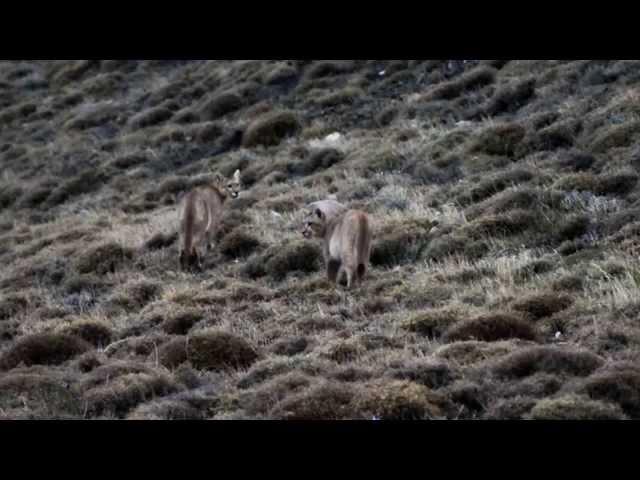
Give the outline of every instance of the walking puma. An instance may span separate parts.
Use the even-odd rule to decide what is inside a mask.
[[[236,170],[232,178],[227,180],[218,173],[215,178],[215,183],[194,188],[184,197],[180,221],[181,247],[179,257],[180,268],[185,269],[195,266],[198,270],[202,270],[202,259],[204,253],[212,248],[213,239],[219,227],[224,205],[229,197],[236,199],[241,191],[240,171]]]
[[[309,204],[304,221],[303,236],[308,239],[314,237],[323,239],[323,252],[329,281],[338,284],[342,271],[346,276],[346,281],[348,290],[354,284],[362,281],[367,271],[371,250],[372,234],[368,215],[364,211],[349,209],[334,200],[323,200]]]

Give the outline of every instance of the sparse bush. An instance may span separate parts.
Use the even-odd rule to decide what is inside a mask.
[[[128,283],[117,293],[109,300],[109,304],[113,306],[122,308],[129,311],[139,310],[149,303],[161,293],[162,289],[161,284],[146,280],[142,280]]]
[[[26,366],[35,365],[58,365],[93,348],[89,343],[76,336],[64,334],[55,334],[43,333],[25,336],[17,340],[0,358],[0,369],[7,370],[14,368],[23,362]]]
[[[353,407],[356,390],[347,384],[332,382],[326,382],[319,385],[315,385],[307,390],[288,396],[281,401],[270,411],[269,415],[277,419],[296,420],[331,420],[352,419],[356,418],[356,412]]]
[[[199,142],[204,143],[212,142],[223,135],[223,128],[219,123],[213,122],[205,122],[195,127],[195,137]],[[230,138],[223,138],[221,149],[224,147],[225,150],[234,146],[236,138],[240,142],[243,131],[237,130],[232,133]],[[237,138],[233,137],[237,134]]]
[[[0,210],[11,207],[18,199],[23,193],[23,188],[17,185],[5,185],[0,188]]]
[[[124,170],[139,166],[146,163],[150,161],[149,157],[144,153],[139,152],[137,153],[128,154],[117,157],[111,164],[116,168]]]
[[[399,115],[399,108],[395,106],[391,106],[384,109],[378,114],[376,116],[376,123],[381,127],[385,127],[390,125]]]
[[[441,418],[444,414],[441,406],[443,401],[441,397],[424,386],[414,382],[398,380],[391,381],[374,381],[367,384],[364,389],[356,398],[354,408],[358,417],[370,418],[374,415],[382,420],[417,420]]]
[[[239,110],[243,105],[243,100],[240,95],[234,92],[225,92],[213,96],[205,101],[200,109],[201,115],[205,120],[216,120],[228,114]]]
[[[364,92],[362,89],[355,87],[348,86],[339,90],[320,97],[316,100],[314,102],[325,108],[335,107],[344,104],[353,104],[360,98],[364,96]]]
[[[91,69],[95,67],[98,67],[100,62],[96,60],[78,60],[65,65],[61,65],[60,69],[56,71],[52,78],[52,81],[59,85],[61,85],[78,80]]]
[[[200,115],[197,114],[192,107],[188,107],[178,110],[173,117],[172,122],[180,124],[195,123],[200,121]]]
[[[495,393],[499,396],[507,397],[520,396],[524,396],[528,398],[541,398],[550,396],[555,394],[563,387],[563,380],[561,376],[554,374],[543,372],[539,372],[515,381],[510,381],[500,384]]]
[[[165,122],[173,116],[173,112],[165,107],[159,106],[147,109],[133,116],[129,121],[129,125],[134,129],[140,129],[159,124]]]
[[[313,64],[305,73],[305,77],[308,79],[315,79],[337,75],[350,71],[353,67],[353,63],[350,61],[321,61]]]
[[[152,369],[142,363],[130,361],[116,361],[100,366],[94,369],[82,379],[78,387],[80,391],[85,391],[105,383],[112,379],[122,375],[134,373],[150,373]]]
[[[612,234],[618,233],[623,227],[630,223],[640,221],[640,207],[636,206],[635,207],[627,208],[612,214],[604,221],[605,230],[607,233]]]
[[[283,65],[278,67],[272,71],[266,76],[265,81],[266,85],[279,85],[294,81],[297,77],[298,73],[296,69],[292,67],[287,65]]]
[[[99,356],[95,351],[91,351],[81,355],[73,362],[79,371],[83,373],[88,373],[101,366],[102,364],[101,358]]]
[[[168,368],[173,369],[187,361],[187,341],[185,336],[180,335],[162,344],[158,349],[158,360],[160,364]]]
[[[141,404],[140,404],[125,417],[129,420],[204,420],[206,417],[206,410],[201,408],[199,404],[191,405],[187,400],[171,399],[161,399]]]
[[[350,339],[346,340],[329,341],[323,348],[321,355],[323,357],[331,360],[339,364],[350,362],[356,360],[363,350],[363,347],[355,341]]]
[[[103,347],[109,344],[112,338],[112,332],[110,328],[102,322],[89,320],[77,320],[61,328],[60,333],[73,336],[80,338],[97,347]]]
[[[533,326],[518,316],[506,313],[494,313],[455,323],[447,329],[443,336],[443,341],[448,342],[466,340],[499,341],[514,338],[519,338],[527,340],[535,340],[537,336]]]
[[[535,420],[617,420],[626,419],[620,408],[614,405],[576,395],[566,395],[557,398],[540,400],[533,408],[530,413],[530,417]]]
[[[185,309],[169,316],[162,322],[161,326],[162,330],[169,334],[185,335],[198,322],[203,319],[203,315],[201,311],[197,309]]]
[[[262,255],[248,261],[243,268],[243,273],[251,278],[258,278],[267,275],[278,281],[282,280],[291,272],[299,272],[310,273],[318,270],[321,256],[316,246],[306,242],[294,242],[289,244],[270,249]]]
[[[594,175],[590,173],[579,173],[575,174],[572,174],[562,177],[555,182],[554,188],[565,191],[589,191],[594,192],[597,190],[598,178]]]
[[[82,414],[82,403],[65,384],[65,382],[53,375],[49,376],[33,373],[4,374],[0,380],[0,411],[4,412],[2,417],[12,419],[23,418],[42,419],[80,418]]]
[[[168,124],[163,126],[160,131],[156,135],[152,137],[151,142],[154,146],[158,147],[162,147],[164,144],[169,143],[187,142],[187,138],[189,131],[186,127],[178,126],[172,124]]]
[[[505,113],[514,113],[524,105],[534,96],[535,88],[535,79],[527,79],[510,82],[497,88],[485,109],[486,114],[493,116]]]
[[[403,327],[410,331],[419,333],[429,337],[439,337],[452,325],[459,321],[459,312],[448,309],[434,309],[413,316],[403,323]]]
[[[635,369],[627,369],[615,370],[611,370],[598,373],[586,379],[580,390],[594,399],[613,403],[619,405],[627,415],[634,419],[640,418],[640,373]]]
[[[461,158],[455,154],[450,154],[445,156],[434,158],[432,162],[428,162],[421,158],[405,163],[403,167],[403,171],[412,177],[413,181],[419,184],[427,185],[432,184],[446,184],[462,178],[462,169],[461,171],[462,162]]]
[[[438,389],[448,385],[454,380],[455,375],[450,366],[443,362],[439,362],[419,360],[413,360],[399,367],[393,368],[389,373],[390,377],[400,380],[405,380],[417,383],[425,386],[431,389]]]
[[[457,418],[476,417],[484,411],[489,401],[489,393],[484,385],[471,381],[462,379],[455,382],[445,389],[447,395],[450,400],[457,408],[453,407]]]
[[[118,376],[103,384],[87,390],[83,395],[87,406],[87,412],[93,416],[109,414],[121,419],[133,408],[141,403],[149,401],[157,397],[165,396],[178,390],[178,386],[167,374],[152,372],[146,373],[131,373]]]
[[[196,333],[189,337],[187,348],[187,355],[193,366],[198,369],[205,370],[220,370],[228,368],[246,368],[255,362],[258,358],[258,353],[247,341],[240,337],[226,332],[213,330],[204,330]]]
[[[247,257],[262,245],[260,241],[241,227],[235,229],[223,238],[220,244],[220,252],[227,257],[232,258]]]
[[[474,364],[495,358],[504,356],[513,351],[520,345],[513,340],[507,341],[490,342],[478,341],[464,341],[447,344],[439,348],[436,352],[436,357],[444,359],[457,364],[465,366]]]
[[[463,229],[463,233],[469,237],[476,240],[486,237],[497,237],[502,236],[506,237],[518,234],[530,229],[535,228],[540,220],[538,215],[531,211],[520,209],[516,209],[506,213],[485,216],[472,222]]]
[[[126,85],[126,78],[124,74],[120,72],[115,72],[111,73],[104,73],[98,74],[82,82],[82,91],[89,95],[100,96],[113,96]]]
[[[549,126],[545,127],[526,137],[524,142],[519,147],[517,153],[522,156],[535,151],[554,151],[560,149],[566,149],[572,147],[575,139],[580,132],[582,127],[581,123],[571,120],[561,122],[557,122]]]
[[[327,169],[343,160],[344,156],[340,151],[333,148],[324,148],[312,152],[308,157],[295,163],[286,166],[289,173],[301,175],[309,175],[317,171]]]
[[[25,312],[28,309],[30,302],[28,297],[22,294],[9,294],[0,300],[0,320],[6,320]]]
[[[533,320],[538,320],[542,318],[550,316],[571,306],[573,301],[568,295],[548,292],[537,294],[532,294],[516,301],[513,305],[514,310],[521,312]]]
[[[576,376],[587,376],[603,364],[603,359],[588,351],[546,346],[534,346],[517,351],[500,360],[493,369],[500,376],[520,378],[528,376],[537,372],[560,373]]]
[[[394,225],[387,228],[388,232],[378,234],[375,242],[373,242],[371,256],[370,260],[372,265],[389,267],[394,265],[417,260],[422,254],[424,250],[428,245],[430,240],[429,234],[431,230],[436,224],[430,220],[425,220],[411,219],[399,225]]]
[[[238,283],[231,285],[229,296],[228,298],[234,301],[241,301],[258,302],[267,301],[271,299],[273,295],[273,292],[265,288],[264,288],[250,284]]]
[[[255,415],[265,415],[272,410],[277,403],[293,396],[301,392],[311,384],[311,380],[309,376],[298,371],[292,372],[277,376],[259,385],[255,388],[242,392],[239,396],[239,405],[250,414]]]
[[[640,121],[636,120],[618,125],[610,125],[605,127],[599,132],[591,143],[590,150],[596,153],[603,153],[613,148],[624,147],[630,146],[640,131]]]
[[[89,169],[84,171],[74,178],[65,182],[61,185],[53,190],[47,199],[48,206],[56,206],[65,202],[69,199],[76,196],[92,192],[99,189],[102,185],[106,183],[109,177],[105,172],[98,169]]]
[[[531,279],[535,275],[539,275],[553,271],[556,267],[555,263],[549,260],[545,259],[539,259],[528,263],[519,268],[514,274],[514,278],[518,281],[526,281]]]
[[[282,112],[270,113],[256,120],[249,125],[243,138],[243,146],[249,148],[260,145],[267,146],[272,146],[277,145],[284,139],[298,132],[301,126],[296,116],[291,112],[284,111]]]
[[[54,189],[54,185],[49,181],[45,181],[33,188],[33,189],[24,193],[17,203],[17,207],[22,209],[29,208],[29,209],[38,207],[44,203]]]
[[[556,236],[558,241],[572,240],[585,234],[588,230],[591,224],[589,216],[582,214],[577,214],[568,217],[565,222],[558,226],[558,231]]]
[[[95,127],[100,127],[116,119],[119,113],[117,105],[113,105],[109,103],[103,102],[104,103],[94,104],[85,109],[81,112],[77,114],[65,123],[64,128],[71,130],[86,130]]]
[[[307,349],[309,342],[307,338],[303,336],[297,336],[295,337],[288,337],[282,338],[275,342],[271,348],[272,352],[277,355],[292,356],[302,353]]]
[[[472,203],[476,203],[486,199],[506,189],[511,186],[531,181],[534,177],[533,173],[529,170],[516,168],[518,169],[509,170],[484,179],[474,186],[467,192],[465,192],[458,196],[458,201],[464,205]],[[497,208],[496,213],[502,209]],[[504,199],[511,199],[511,196]],[[520,190],[517,194],[521,194]]]
[[[4,108],[0,114],[0,122],[5,123],[10,123],[16,120],[27,117],[33,113],[37,111],[37,105],[32,102],[26,102]]]
[[[577,151],[570,151],[563,154],[558,160],[558,166],[578,172],[590,169],[595,164],[596,160],[594,156],[588,153]]]
[[[90,273],[88,274],[81,274],[71,275],[66,278],[63,284],[63,291],[67,294],[78,294],[84,291],[100,293],[108,287],[107,283],[96,275]]]
[[[76,264],[76,269],[81,273],[94,273],[98,275],[103,275],[118,270],[133,258],[133,251],[116,243],[112,242],[95,246],[80,254],[77,259]]]
[[[532,210],[536,208],[536,204],[540,203],[540,195],[538,191],[530,188],[514,188],[499,193],[480,203],[471,207],[467,211],[467,218],[472,219],[477,218],[482,213],[486,214],[491,213],[491,214],[502,213],[517,209],[524,210]]]
[[[519,397],[504,399],[500,399],[486,410],[484,418],[491,420],[522,420],[529,413],[536,403],[535,399],[527,397],[517,396]]]
[[[253,365],[249,370],[237,383],[238,388],[245,389],[253,387],[270,379],[283,374],[287,373],[292,370],[293,366],[288,360],[283,361],[279,360],[266,359]]]
[[[491,155],[513,156],[518,146],[525,136],[525,128],[519,124],[513,123],[505,123],[487,128],[480,133],[470,147],[470,153],[485,153]]]
[[[189,389],[195,389],[202,386],[202,382],[198,373],[189,363],[184,363],[179,365],[174,372],[174,378],[175,380]]]
[[[459,96],[466,91],[480,88],[495,82],[496,71],[494,68],[482,66],[465,73],[460,77],[440,84],[435,87],[425,96],[425,100],[451,100]]]
[[[452,234],[447,234],[435,238],[429,243],[425,250],[424,255],[426,258],[434,260],[442,260],[448,256],[463,252],[469,245],[469,240],[462,235]]]
[[[600,178],[599,184],[595,193],[601,195],[615,195],[624,196],[633,190],[637,184],[639,176],[634,172],[625,172],[617,174],[607,175]]]
[[[584,280],[582,276],[575,274],[568,274],[559,278],[553,282],[552,287],[553,290],[558,290],[579,291],[583,289],[584,285]]]
[[[157,250],[167,248],[174,244],[178,239],[178,232],[166,233],[158,232],[146,241],[144,245],[145,249],[150,250]]]
[[[392,310],[396,304],[395,299],[388,297],[379,297],[367,300],[363,303],[363,309],[364,313],[370,316],[384,313],[388,312]]]

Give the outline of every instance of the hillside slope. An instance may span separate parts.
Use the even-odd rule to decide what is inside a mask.
[[[0,418],[391,419],[640,418],[640,269],[638,239],[640,228],[640,61],[83,61],[0,62]],[[350,292],[326,284],[319,244],[300,235],[303,205],[329,196],[370,213],[374,230],[372,269],[364,284]],[[212,180],[217,172],[229,176],[239,167],[245,190],[228,205],[222,230],[201,274],[178,270],[177,214],[180,198],[189,188]]]

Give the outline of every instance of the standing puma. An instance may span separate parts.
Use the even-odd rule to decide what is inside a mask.
[[[329,281],[338,284],[342,271],[346,276],[347,288],[351,288],[352,284],[362,281],[367,271],[371,249],[372,233],[370,227],[368,215],[362,211],[349,209],[334,200],[322,200],[308,205],[309,211],[306,216],[302,233],[305,238],[323,238],[323,252]]]
[[[202,269],[202,258],[205,250],[211,249],[213,239],[218,229],[224,205],[228,197],[237,198],[241,188],[240,173],[237,169],[232,178],[226,181],[220,174],[216,175],[215,184],[196,187],[185,196],[181,212],[180,232],[181,236],[181,246],[179,258],[180,267],[185,269],[195,265],[198,269]]]

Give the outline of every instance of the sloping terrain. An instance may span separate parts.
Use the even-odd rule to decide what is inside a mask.
[[[564,419],[640,419],[640,270],[638,238],[640,231],[640,61],[123,61],[0,62],[0,418],[261,419]],[[350,292],[326,283],[319,243],[301,238],[302,207],[330,195],[371,215],[374,232],[373,266],[364,284]],[[212,181],[217,172],[229,176],[239,167],[245,190],[228,205],[223,227],[201,274],[178,270],[177,216],[180,197],[191,187]]]

